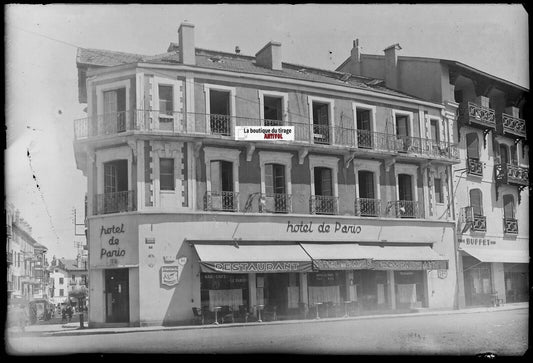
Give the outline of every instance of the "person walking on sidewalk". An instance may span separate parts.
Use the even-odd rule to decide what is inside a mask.
[[[25,332],[25,328],[28,322],[28,315],[26,307],[22,304],[20,304],[17,310],[17,319],[18,325],[21,331],[21,332]]]
[[[66,323],[67,319],[67,314],[66,307],[63,307],[61,310],[61,316],[62,318],[61,323]]]
[[[68,305],[67,308],[68,322],[70,323],[72,319],[73,314],[73,310],[71,305]]]

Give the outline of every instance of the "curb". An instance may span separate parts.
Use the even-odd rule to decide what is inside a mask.
[[[380,319],[410,317],[431,316],[461,314],[468,314],[488,312],[496,312],[525,309],[529,309],[529,305],[518,305],[516,306],[510,306],[502,308],[492,307],[476,309],[447,310],[397,314],[392,314],[372,315],[348,317],[295,320],[265,322],[237,323],[221,324],[176,326],[166,327],[162,326],[146,327],[128,327],[116,329],[110,328],[73,328],[67,331],[47,332],[27,332],[27,335],[54,336],[88,335],[103,334],[121,334],[141,332],[169,331],[182,330],[203,329],[224,328],[247,327],[254,326],[296,324],[304,324],[321,323],[337,321],[352,321],[357,320]]]

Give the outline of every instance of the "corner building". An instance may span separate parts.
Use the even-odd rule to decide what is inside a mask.
[[[149,56],[91,49],[78,49],[79,101],[87,104],[87,117],[74,121],[76,166],[88,177],[88,225],[90,293],[89,326],[190,324],[195,317],[193,310],[203,311],[204,321],[226,320],[231,309],[234,319],[253,320],[306,318],[454,307],[457,286],[451,187],[451,167],[460,161],[457,146],[449,140],[452,126],[440,104],[425,101],[385,87],[381,80],[282,63],[280,43],[270,42],[253,57],[195,48],[194,25],[183,23],[178,30],[179,44],[171,43],[165,54]],[[295,141],[237,141],[234,126],[294,126]],[[439,141],[426,137],[428,124],[440,124]]]

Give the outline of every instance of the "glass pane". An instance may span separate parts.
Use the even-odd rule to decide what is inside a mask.
[[[399,136],[409,136],[408,123],[408,117],[406,116],[396,116],[396,134]]]
[[[371,199],[375,198],[374,193],[374,182],[373,173],[368,171],[360,171],[358,172],[359,182],[359,197],[362,198],[371,198]]]
[[[173,108],[173,91],[172,86],[159,85],[159,109],[162,114],[172,114]]]
[[[439,140],[439,132],[438,127],[437,120],[431,120],[431,139],[438,142]]]
[[[398,176],[399,198],[400,200],[411,201],[413,200],[412,185],[411,179],[411,175],[403,174],[399,174]]]
[[[357,129],[360,130],[365,130],[369,131],[371,130],[370,123],[370,110],[364,110],[358,109],[356,110],[357,124]]]

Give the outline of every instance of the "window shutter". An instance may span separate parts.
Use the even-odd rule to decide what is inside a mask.
[[[470,203],[473,210],[474,215],[477,215],[481,216],[483,215],[482,196],[481,190],[477,189],[472,189],[474,190],[470,190]]]
[[[479,159],[479,146],[478,137],[477,133],[470,133],[466,135],[467,147],[467,156],[468,158],[472,158]]]
[[[505,195],[503,196],[504,210],[504,218],[510,218],[514,219],[514,197],[511,195]]]
[[[265,191],[267,195],[271,195],[274,191],[274,183],[273,178],[274,180],[273,173],[273,164],[266,164],[265,167]]]

